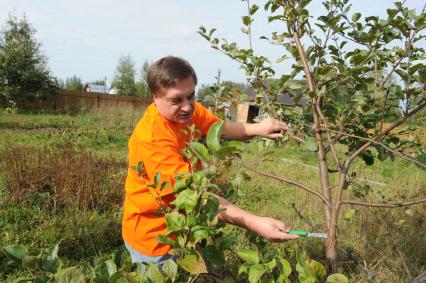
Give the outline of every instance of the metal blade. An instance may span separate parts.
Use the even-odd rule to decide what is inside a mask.
[[[313,233],[309,232],[308,235],[308,237],[312,237],[323,238],[327,238],[327,233],[315,232]]]

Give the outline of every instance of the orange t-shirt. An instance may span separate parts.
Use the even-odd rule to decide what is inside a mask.
[[[131,136],[128,144],[129,148],[129,165],[125,188],[124,213],[122,223],[122,235],[124,240],[135,249],[143,254],[150,256],[159,256],[167,254],[171,246],[157,242],[157,235],[166,235],[165,217],[158,213],[160,206],[152,188],[146,186],[154,183],[154,177],[157,172],[161,172],[161,182],[169,181],[170,185],[161,192],[163,204],[167,205],[176,198],[172,188],[175,182],[173,177],[179,172],[189,172],[189,165],[184,159],[182,152],[190,138],[180,131],[188,129],[188,125],[194,124],[204,137],[212,124],[220,120],[199,103],[195,103],[193,117],[187,125],[171,122],[162,117],[154,104],[150,105],[142,118],[138,123]],[[131,167],[136,166],[142,160],[145,169],[142,177]]]

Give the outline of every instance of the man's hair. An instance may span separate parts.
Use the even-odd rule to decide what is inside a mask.
[[[171,56],[167,56],[158,60],[150,66],[148,72],[147,77],[147,81],[151,94],[157,93],[163,89],[167,89],[176,85],[177,82],[184,80],[190,77],[193,79],[195,86],[197,83],[197,77],[194,70],[190,64],[185,60],[181,58]]]

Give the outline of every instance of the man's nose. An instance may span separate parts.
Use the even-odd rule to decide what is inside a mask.
[[[193,107],[191,102],[189,101],[188,101],[184,103],[181,108],[182,111],[187,112],[191,111]]]

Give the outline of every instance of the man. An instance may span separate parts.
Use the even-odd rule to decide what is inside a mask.
[[[147,185],[154,183],[153,179],[156,173],[160,172],[162,181],[168,181],[172,184],[161,192],[161,197],[164,207],[175,199],[173,188],[175,173],[188,172],[189,166],[181,153],[189,139],[181,130],[186,130],[188,125],[195,124],[197,129],[205,136],[210,126],[220,120],[200,104],[195,102],[195,87],[198,80],[193,69],[188,62],[180,58],[170,56],[161,59],[150,66],[147,77],[148,85],[154,100],[138,123],[129,141],[129,167],[126,182],[126,191],[122,229],[122,236],[131,255],[133,262],[155,262],[160,264],[169,258],[168,252],[172,247],[156,241],[158,235],[166,234],[165,216],[158,213],[159,207],[158,199]],[[287,229],[284,223],[273,218],[256,216],[234,205],[218,196],[220,206],[223,210],[218,216],[221,220],[253,231],[272,241],[282,241],[299,238],[297,236],[286,233]],[[281,131],[287,130],[286,124],[276,120],[269,118],[259,123],[253,124],[230,122],[224,123],[223,138],[243,140],[256,136],[260,136],[273,139],[282,137]],[[143,164],[143,177],[130,167],[136,166],[141,160]]]

